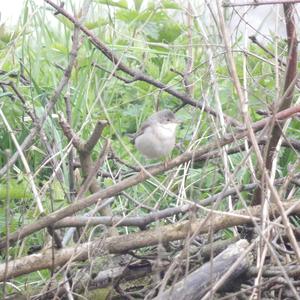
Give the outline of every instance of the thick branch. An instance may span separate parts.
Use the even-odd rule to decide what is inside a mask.
[[[84,141],[82,141],[78,135],[73,130],[71,127],[71,126],[64,118],[62,114],[60,114],[60,116],[59,123],[61,127],[64,134],[71,143],[72,141],[73,146],[79,151],[82,151],[84,148]]]
[[[87,142],[83,141],[72,129],[65,119],[61,116],[60,120],[60,124],[63,131],[66,136],[73,144],[77,151],[79,155],[80,161],[84,182],[79,191],[77,197],[80,199],[84,193],[88,190],[93,194],[99,192],[101,188],[100,187],[96,179],[97,174],[99,169],[103,164],[107,156],[110,149],[110,140],[106,141],[100,154],[99,158],[95,163],[92,159],[92,151],[96,144],[99,140],[103,131],[103,130],[108,123],[107,121],[98,121],[94,129]],[[112,216],[112,211],[109,205],[100,210],[102,215],[107,216]],[[116,230],[112,229],[110,233],[117,234]]]
[[[181,280],[164,292],[157,294],[159,295],[152,300],[169,299],[181,299],[188,300],[201,299],[210,289],[212,283],[217,281],[221,276],[225,274],[232,265],[245,251],[250,244],[245,240],[241,240],[231,245],[210,262],[208,262]],[[224,283],[223,286],[236,279],[248,270],[252,264],[253,260],[253,257],[250,253],[245,256],[235,270]]]
[[[210,220],[213,218],[213,223],[206,218],[200,219],[193,221],[185,221],[170,225],[162,226],[155,229],[126,235],[109,237],[104,240],[100,239],[91,242],[85,243],[75,247],[71,247],[58,250],[54,253],[55,260],[53,262],[53,249],[46,250],[40,253],[31,255],[14,260],[8,263],[7,274],[7,279],[33,272],[39,270],[62,265],[70,260],[77,261],[84,260],[94,255],[98,256],[102,253],[121,253],[140,248],[176,240],[181,240],[194,234],[203,234],[212,230],[215,232],[222,229],[243,224],[252,224],[254,217],[259,217],[261,213],[261,206],[256,206],[229,213],[219,212],[210,212]],[[294,214],[300,214],[300,206],[299,202],[289,202],[284,204],[284,209]],[[279,211],[274,204],[270,209],[270,219],[279,215]],[[6,264],[0,264],[0,281],[3,280],[4,269]]]
[[[97,122],[95,127],[91,135],[85,144],[84,150],[87,152],[91,152],[94,147],[99,140],[102,134],[103,130],[108,124],[109,123],[105,120],[101,120]]]

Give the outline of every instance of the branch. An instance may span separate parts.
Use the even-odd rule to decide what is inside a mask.
[[[253,36],[249,36],[249,39],[255,44],[263,50],[269,55],[273,58],[275,59],[275,55],[268,49],[258,41],[255,35],[251,35]],[[280,64],[284,66],[286,66],[286,63],[284,62],[279,58],[277,59],[279,63]]]
[[[109,226],[136,226],[141,228],[145,228],[145,227],[153,222],[172,216],[176,215],[180,213],[185,213],[188,211],[198,209],[195,205],[191,205],[187,204],[189,205],[185,205],[177,207],[169,208],[159,211],[150,213],[144,216],[124,217],[125,216],[99,217],[82,217],[78,216],[74,217],[67,217],[60,221],[55,223],[54,228],[72,227],[83,226],[93,226],[101,224]]]
[[[15,78],[19,80],[20,80],[21,83],[26,86],[27,84],[27,86],[31,84],[30,80],[25,77],[22,73],[21,71],[20,73],[13,71],[7,71],[9,72],[2,70],[0,70],[0,75],[5,75],[11,78]]]
[[[210,291],[212,282],[216,282],[220,277],[224,275],[227,271],[244,253],[249,245],[248,241],[244,239],[245,240],[240,240],[231,245],[217,256],[211,261],[206,263],[196,270],[188,275],[165,291],[159,293],[157,297],[153,298],[153,300],[168,299],[186,299],[184,300],[202,299],[203,296]],[[252,254],[248,253],[223,284],[224,286],[245,273],[250,267],[254,259]]]
[[[88,190],[93,194],[99,192],[101,188],[100,187],[96,179],[97,174],[99,169],[103,164],[110,150],[110,141],[108,140],[103,147],[103,148],[97,161],[95,163],[92,159],[92,151],[96,144],[100,138],[104,128],[108,123],[107,121],[98,121],[92,133],[87,142],[81,140],[79,136],[75,133],[65,119],[61,115],[59,124],[60,124],[63,131],[66,136],[73,144],[77,151],[79,155],[80,161],[84,182],[80,189],[76,198],[76,201],[81,198],[84,193]],[[112,212],[111,207],[107,206],[100,211],[100,213],[105,216],[112,216]],[[118,234],[116,230],[113,227],[109,232],[113,234]]]
[[[110,152],[110,147],[111,143],[110,140],[106,140],[102,150],[99,155],[98,161],[94,162],[93,161],[93,166],[90,166],[89,171],[87,174],[83,174],[87,176],[85,176],[85,180],[78,193],[78,198],[81,198],[84,194],[91,186],[93,184],[97,184],[97,187],[94,192],[100,190],[100,188],[96,182],[96,176],[98,172],[98,170],[103,166],[104,162],[107,157],[109,150]]]
[[[92,62],[92,66],[93,66],[105,72],[122,81],[127,84],[129,84],[136,81],[136,79],[129,79],[131,80],[122,77],[116,74],[116,72],[113,72],[108,70],[104,68],[98,64],[94,62],[93,64]]]
[[[61,127],[64,134],[71,143],[72,141],[73,146],[78,150],[76,151],[83,151],[85,144],[84,146],[84,141],[82,141],[78,135],[73,130],[71,127],[71,126],[64,118],[62,114],[60,114],[59,117],[59,123]]]
[[[187,204],[181,206],[164,209],[165,210],[151,212],[144,216],[135,216],[131,217],[127,216],[111,216],[95,217],[85,216],[67,217],[62,220],[55,223],[53,227],[56,229],[59,228],[70,227],[89,226],[93,226],[101,224],[108,226],[136,226],[141,228],[145,228],[145,227],[153,222],[181,213],[185,213],[192,210],[193,211],[199,210],[199,206]],[[241,185],[226,190],[201,200],[201,206],[204,207],[208,206],[229,196],[235,195],[239,192],[246,191],[250,191],[256,188],[260,183],[249,183],[251,184]],[[281,184],[284,180],[284,177],[275,181],[274,184],[277,185]],[[292,180],[293,183],[297,184],[297,175]]]
[[[260,217],[261,211],[261,206],[256,206],[245,209],[238,210],[234,212],[228,213],[213,211],[210,212],[210,219],[214,219],[213,223],[208,221],[207,216],[202,219],[197,219],[193,221],[183,221],[175,224],[162,226],[151,230],[119,236],[109,237],[104,240],[100,238],[92,242],[88,242],[77,246],[56,250],[54,254],[52,249],[48,249],[36,254],[31,255],[16,259],[8,263],[7,268],[7,279],[26,274],[39,270],[63,265],[71,260],[74,261],[81,261],[94,256],[98,256],[105,253],[123,253],[132,250],[144,247],[177,240],[182,240],[189,236],[207,233],[211,231],[215,232],[222,229],[234,226],[253,223],[254,218]],[[289,213],[300,214],[300,207],[299,202],[288,202],[283,204],[287,214]],[[280,215],[279,211],[275,205],[271,205],[269,213],[271,218]],[[5,263],[0,265],[0,281],[3,281]],[[53,261],[53,254],[56,259]]]
[[[231,46],[228,33],[226,29],[224,16],[222,11],[218,2],[217,1],[217,6],[222,35],[223,35],[228,62],[228,67],[236,89],[241,107],[241,111],[252,145],[255,154],[257,159],[257,165],[266,182],[272,198],[280,210],[283,223],[286,228],[289,239],[296,254],[297,260],[300,261],[300,248],[295,237],[289,221],[282,206],[281,198],[274,186],[267,169],[260,149],[258,145],[254,130],[253,131],[250,115],[248,111],[248,103],[241,85],[231,50]],[[291,100],[293,89],[297,79],[294,73],[286,76],[291,79],[291,80],[286,88],[284,95],[282,98],[282,104],[286,105],[288,100]],[[289,16],[291,23],[290,33],[295,35],[295,27],[290,14]],[[293,46],[295,47],[296,40],[289,36]],[[296,68],[296,61],[295,66],[291,66],[291,71]],[[297,47],[296,50],[291,52],[296,55]],[[272,122],[277,122],[276,117]],[[284,10],[287,10],[286,6]],[[288,18],[287,13],[286,16]],[[290,101],[288,105],[290,105]]]
[[[84,149],[84,151],[89,152],[91,152],[94,147],[99,140],[102,134],[103,130],[108,124],[109,123],[105,120],[101,120],[97,122],[95,127],[91,135],[85,144]]]

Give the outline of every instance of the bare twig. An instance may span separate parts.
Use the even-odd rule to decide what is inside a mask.
[[[227,56],[229,70],[231,75],[237,92],[241,110],[243,117],[251,142],[258,161],[258,166],[260,171],[263,175],[266,180],[267,185],[274,200],[281,212],[282,219],[285,226],[290,240],[294,250],[295,250],[298,261],[300,261],[300,250],[293,232],[289,221],[283,209],[282,204],[280,197],[278,193],[274,187],[269,175],[268,170],[265,166],[263,158],[256,139],[252,125],[251,120],[249,113],[247,109],[247,104],[245,100],[245,96],[242,89],[240,81],[238,77],[236,67],[231,50],[230,42],[226,28],[225,23],[224,17],[219,4],[217,3],[221,30],[224,39],[225,47],[227,51]],[[292,81],[294,85],[297,79],[294,72],[290,72],[292,73],[287,76],[290,80],[286,86],[285,94],[282,98],[284,105],[289,106],[292,96],[293,88]],[[295,30],[294,24],[293,23],[290,28],[289,37],[294,36],[292,43],[293,47],[295,47]],[[293,66],[291,66],[291,70],[296,69],[296,64]],[[294,56],[297,57],[293,50]]]
[[[80,160],[81,169],[83,174],[84,182],[80,189],[76,198],[76,201],[82,197],[84,193],[88,190],[92,193],[96,193],[101,190],[96,178],[97,173],[99,169],[103,164],[110,150],[110,141],[107,140],[100,154],[99,158],[95,164],[93,161],[91,155],[93,149],[100,138],[104,128],[108,123],[107,121],[98,121],[89,139],[85,142],[79,138],[79,136],[73,131],[71,127],[61,115],[59,122],[64,133],[70,141],[71,141],[78,152]],[[109,205],[100,210],[102,215],[107,216],[112,216],[112,211]],[[118,234],[114,228],[111,228],[110,232],[113,234]]]
[[[72,202],[75,198],[75,186],[74,167],[74,149],[72,148],[69,153],[68,158],[69,179],[69,197],[71,201]],[[65,101],[66,111],[67,120],[68,124],[72,124],[72,111],[70,99],[70,88],[69,86],[66,94],[64,98]]]
[[[94,147],[99,140],[102,134],[103,130],[108,124],[109,123],[105,120],[101,120],[97,122],[95,127],[91,135],[85,144],[84,149],[85,152],[91,152]]]
[[[273,58],[275,58],[275,55],[261,43],[257,40],[256,36],[252,35],[253,36],[249,36],[249,39],[254,43],[257,45],[269,55]],[[282,61],[282,60],[278,58],[278,61],[281,65],[286,66],[286,63]]]
[[[98,64],[94,62],[92,65],[99,69],[104,71],[105,72],[122,81],[126,83],[127,84],[129,84],[136,81],[136,79],[127,79],[120,76],[115,73],[117,72],[113,72],[106,69]]]
[[[102,150],[97,161],[95,162],[93,167],[92,168],[89,172],[87,177],[86,177],[84,182],[79,191],[77,197],[80,198],[84,195],[85,192],[89,189],[92,182],[96,176],[98,171],[104,163],[104,162],[107,157],[108,153],[110,150],[110,140],[106,140]]]
[[[190,210],[199,209],[194,205],[184,205],[180,207],[174,207],[159,211],[155,212],[151,212],[144,216],[136,216],[131,217],[127,216],[123,217],[122,216],[102,217],[68,217],[56,223],[55,224],[55,228],[82,226],[88,225],[91,226],[102,224],[109,226],[136,226],[141,228],[145,228],[148,225],[155,221],[175,215],[181,213],[185,213]]]
[[[22,149],[19,144],[15,135],[14,134],[12,129],[0,107],[0,116],[7,129],[16,148],[20,156],[27,175],[28,176],[28,180],[36,202],[40,213],[43,214],[44,210],[37,187],[34,181],[34,180],[30,167]]]

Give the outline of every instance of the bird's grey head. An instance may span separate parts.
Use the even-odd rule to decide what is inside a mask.
[[[160,111],[152,115],[150,119],[152,120],[150,121],[158,121],[158,122],[163,124],[174,123],[178,124],[181,122],[176,118],[175,114],[171,111],[167,109]]]

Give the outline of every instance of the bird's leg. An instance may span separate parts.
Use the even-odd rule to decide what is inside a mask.
[[[171,158],[171,154],[168,154],[166,157],[165,161],[164,162],[164,168],[166,169],[168,165],[169,161],[170,163]]]
[[[144,177],[147,173],[146,168],[148,167],[146,161],[145,162],[144,158],[142,162],[140,162],[140,170],[139,172],[141,177]]]
[[[141,177],[144,177],[146,174],[146,170],[144,166],[141,166],[140,171],[139,173]]]

